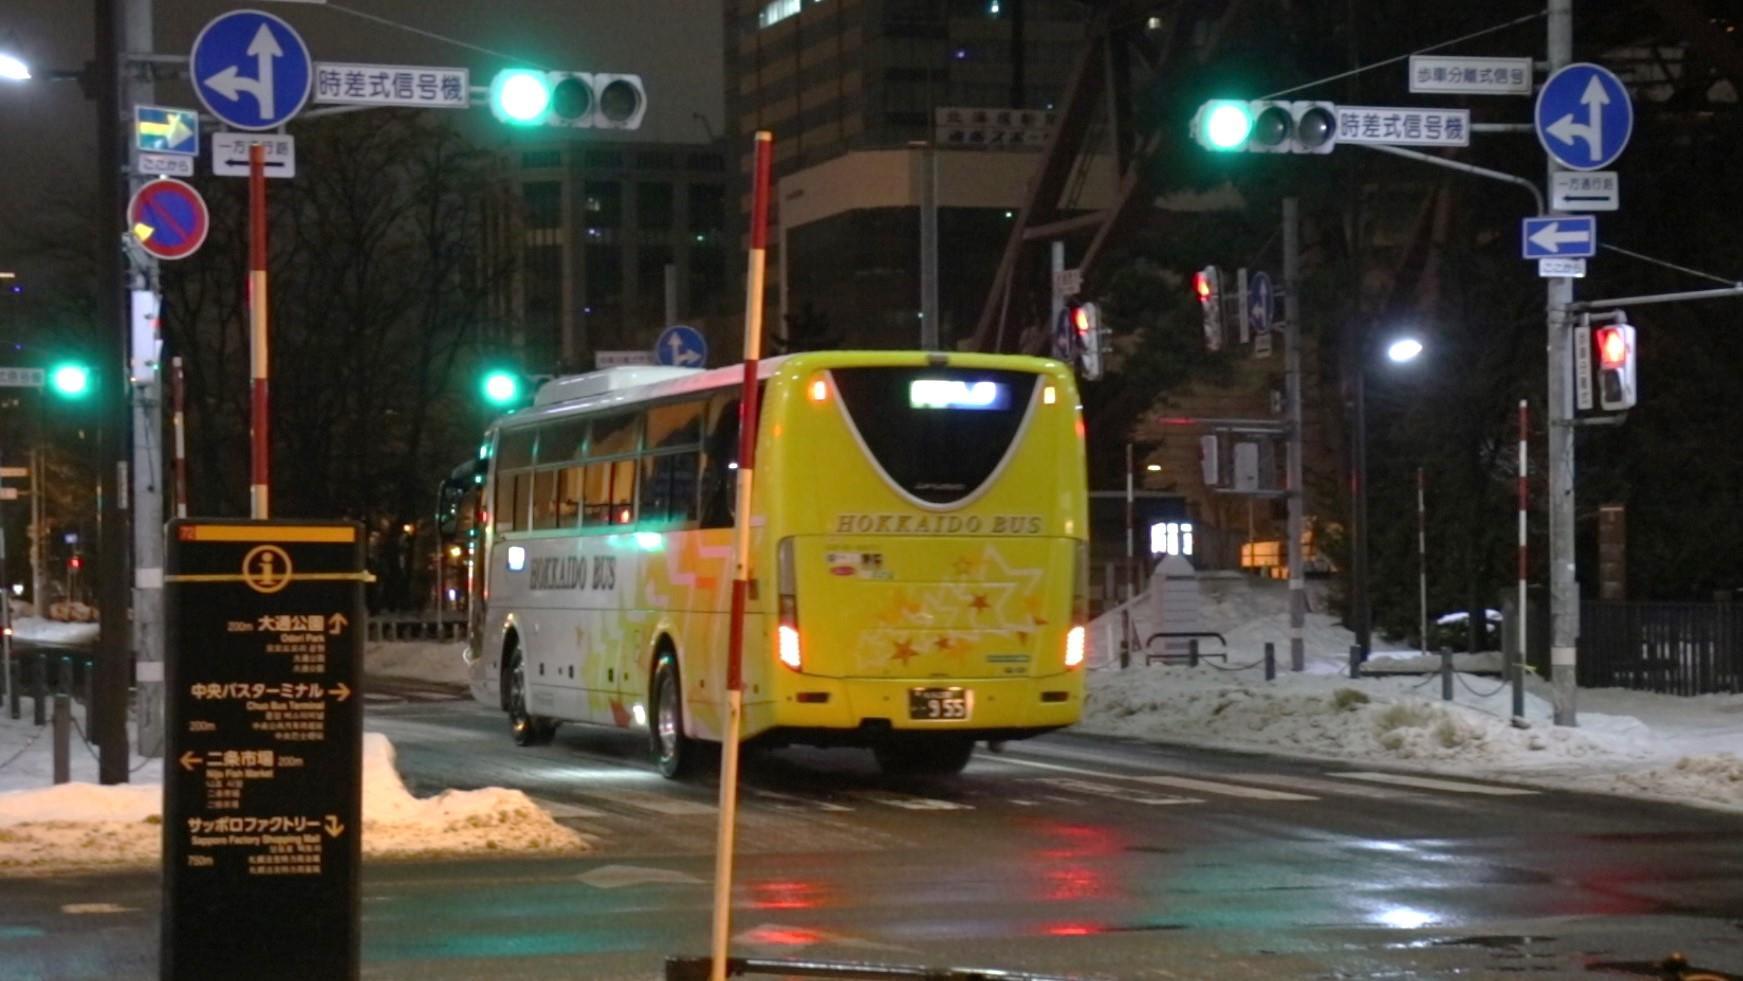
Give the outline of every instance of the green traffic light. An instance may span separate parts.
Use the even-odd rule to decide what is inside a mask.
[[[1237,150],[1249,139],[1255,121],[1247,102],[1232,100],[1211,100],[1201,107],[1196,122],[1196,134],[1200,143],[1213,150]]]
[[[64,362],[51,368],[49,374],[49,383],[56,394],[69,399],[81,399],[88,395],[91,387],[91,372],[88,366],[77,362]]]
[[[498,369],[488,372],[483,379],[481,387],[485,400],[494,406],[503,407],[514,405],[520,401],[522,388],[519,376],[512,372]]]
[[[517,125],[537,125],[542,121],[550,106],[551,94],[545,73],[526,69],[506,69],[497,73],[490,86],[489,102],[492,112],[500,120]]]

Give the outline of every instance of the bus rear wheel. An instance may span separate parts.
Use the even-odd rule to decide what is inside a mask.
[[[517,643],[508,654],[508,711],[513,741],[517,746],[530,747],[548,744],[554,737],[558,725],[554,722],[531,714],[528,708],[525,662]]]
[[[895,776],[930,775],[948,775],[958,773],[966,767],[974,752],[974,740],[964,737],[936,736],[925,738],[894,736],[873,746],[874,756],[884,773]]]
[[[661,656],[656,666],[651,689],[653,693],[650,733],[650,754],[661,775],[669,779],[679,779],[692,775],[700,765],[701,747],[684,733],[684,715],[680,681],[676,659],[669,653]]]

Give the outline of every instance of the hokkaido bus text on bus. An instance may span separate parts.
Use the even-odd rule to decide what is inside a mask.
[[[562,589],[575,589],[610,590],[615,589],[616,572],[614,556],[592,556],[590,565],[588,557],[569,556],[537,558],[529,563],[530,579],[529,588],[533,590]]]
[[[959,515],[842,513],[835,516],[834,534],[956,534],[1035,535],[1043,531],[1043,518],[1038,515]]]

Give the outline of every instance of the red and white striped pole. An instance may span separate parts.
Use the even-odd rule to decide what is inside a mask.
[[[1529,427],[1528,400],[1520,399],[1518,407],[1517,540],[1517,626],[1512,662],[1512,708],[1514,720],[1521,723],[1524,718],[1524,701],[1523,680],[1526,655],[1529,646],[1527,592],[1529,568],[1528,560],[1529,460]]]
[[[735,533],[735,569],[732,590],[724,716],[710,970],[711,981],[725,981],[727,964],[740,734],[742,720],[744,627],[751,569],[751,513],[758,413],[758,370],[762,331],[772,139],[772,132],[760,129],[755,135],[752,204],[745,323],[743,379],[739,411],[739,439]]]
[[[1426,546],[1425,491],[1425,473],[1423,468],[1419,466],[1416,473],[1416,488],[1417,522],[1419,557],[1419,626],[1423,657],[1429,654]]]
[[[269,517],[269,470],[270,452],[268,378],[268,311],[266,200],[263,144],[255,143],[250,146],[249,200],[250,204],[250,263],[249,270],[251,398],[251,517],[259,521]]]
[[[173,444],[174,512],[177,518],[186,518],[188,505],[185,439],[185,398],[183,360],[179,355],[171,359],[172,370],[171,383]]]

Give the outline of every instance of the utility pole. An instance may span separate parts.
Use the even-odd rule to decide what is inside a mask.
[[[1570,377],[1568,307],[1573,300],[1573,279],[1559,276],[1547,281],[1547,405],[1546,420],[1551,676],[1555,725],[1576,726],[1576,658],[1578,630],[1578,587],[1575,575],[1575,516],[1574,483],[1575,445]],[[1572,0],[1549,0],[1547,8],[1547,54],[1550,74],[1572,63]],[[1553,174],[1561,167],[1550,157],[1546,182],[1553,182]]]
[[[126,495],[130,421],[126,378],[128,322],[123,318],[121,257],[126,180],[121,153],[120,67],[122,58],[116,0],[94,0],[95,47],[91,77],[96,96],[97,156],[96,325],[95,365],[101,503],[98,553],[100,632],[94,672],[91,714],[92,736],[98,747],[100,783],[108,785],[128,782],[129,767],[127,721],[130,652],[128,618],[129,583],[128,514]]]
[[[163,507],[166,459],[161,447],[163,384],[158,345],[158,319],[161,308],[157,259],[130,249],[129,294],[132,306],[131,354],[132,432],[132,489],[134,563],[132,641],[137,660],[137,745],[142,756],[159,756],[164,742],[163,633]],[[153,52],[153,0],[125,0],[124,39],[130,57]],[[131,105],[154,105],[155,91],[148,63],[129,59],[125,83]],[[135,192],[145,181],[137,175],[129,177],[130,186]]]
[[[1301,376],[1299,276],[1300,256],[1299,201],[1295,196],[1283,198],[1283,271],[1286,396],[1289,431],[1286,453],[1287,505],[1287,571],[1289,579],[1290,653],[1291,671],[1305,671],[1304,628],[1306,607],[1302,547],[1304,498],[1303,475],[1303,422]]]

